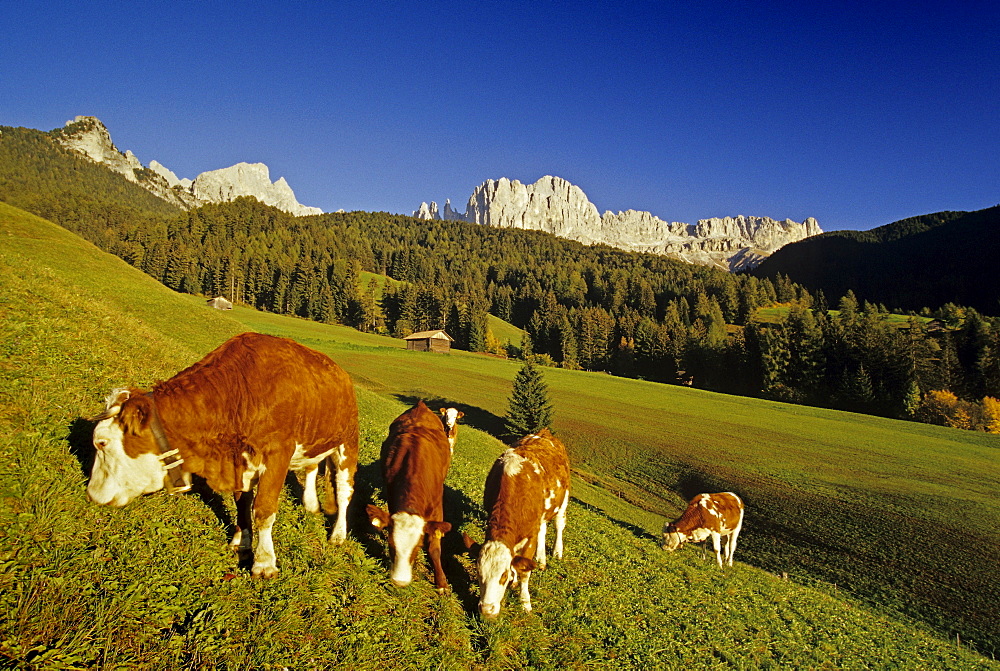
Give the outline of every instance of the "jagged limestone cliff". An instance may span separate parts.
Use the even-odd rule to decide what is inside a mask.
[[[752,267],[782,246],[822,232],[815,219],[809,218],[802,222],[745,216],[704,219],[693,225],[677,222],[667,222],[647,212],[631,210],[615,213],[607,211],[602,216],[580,188],[559,177],[546,176],[531,185],[507,179],[488,180],[474,190],[464,214],[453,210],[448,201],[442,214],[435,203],[423,203],[413,216],[426,219],[455,219],[499,227],[512,227],[545,231],[587,244],[601,243],[624,249],[669,255],[689,262],[717,266],[732,270]]]
[[[79,116],[68,123],[57,137],[63,145],[105,166],[147,189],[164,200],[188,209],[207,203],[223,202],[242,196],[251,196],[262,202],[298,216],[323,213],[321,209],[302,205],[297,200],[292,190],[283,177],[272,184],[267,166],[262,163],[251,164],[241,163],[231,167],[202,173],[194,180],[180,179],[171,171],[155,160],[145,168],[130,150],[123,153],[115,146],[105,125],[95,117]]]

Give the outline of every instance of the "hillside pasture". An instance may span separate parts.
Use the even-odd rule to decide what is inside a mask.
[[[498,623],[482,623],[475,614],[476,587],[473,561],[458,551],[456,534],[448,539],[446,566],[453,591],[442,598],[435,594],[423,562],[413,586],[396,590],[388,580],[385,541],[367,526],[362,505],[382,495],[376,455],[390,421],[417,396],[469,407],[446,485],[446,517],[480,540],[485,516],[480,505],[484,473],[503,447],[487,430],[501,414],[517,363],[458,352],[446,355],[405,351],[399,341],[242,309],[227,314],[205,308],[204,300],[175,294],[56,226],[0,204],[0,600],[0,666],[16,668],[349,668],[353,669],[664,668],[999,668],[995,663],[887,609],[872,607],[827,583],[812,588],[750,565],[769,541],[763,526],[747,527],[732,570],[719,571],[710,555],[691,547],[669,555],[655,547],[660,513],[674,513],[693,482],[739,484],[764,506],[754,478],[793,498],[798,491],[842,494],[854,480],[852,467],[831,461],[867,456],[868,443],[847,443],[863,434],[917,445],[891,465],[855,470],[888,488],[843,499],[842,515],[851,518],[855,502],[899,500],[902,511],[914,493],[951,500],[959,477],[933,460],[932,448],[956,454],[964,469],[979,470],[971,500],[988,523],[996,515],[996,475],[981,463],[993,445],[957,438],[962,432],[897,429],[881,420],[851,432],[852,417],[634,382],[572,371],[545,371],[558,409],[556,429],[571,447],[578,470],[566,534],[566,555],[532,577],[534,612],[526,615],[510,599]],[[348,543],[338,548],[325,544],[324,518],[305,513],[290,480],[274,531],[282,573],[272,581],[255,580],[224,547],[234,514],[230,500],[205,492],[184,496],[150,495],[120,509],[94,506],[85,497],[91,418],[112,386],[128,383],[148,385],[196,361],[227,338],[248,328],[290,336],[331,354],[356,379],[361,417],[361,463]],[[808,454],[829,450],[831,464],[813,470]],[[946,505],[936,505],[934,516],[953,521]],[[750,434],[767,432],[758,442],[742,447]]]

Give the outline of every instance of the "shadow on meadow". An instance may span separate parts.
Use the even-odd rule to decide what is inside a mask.
[[[480,407],[458,402],[437,396],[424,397],[398,393],[392,395],[399,401],[409,406],[415,405],[418,401],[423,400],[428,407],[436,413],[440,408],[453,407],[464,413],[461,423],[484,432],[502,441],[506,436],[506,431],[504,419]]]

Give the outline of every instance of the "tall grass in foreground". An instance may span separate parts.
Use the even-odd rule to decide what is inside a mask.
[[[385,543],[364,523],[363,504],[381,495],[376,456],[388,424],[409,402],[410,387],[384,394],[359,388],[362,438],[361,460],[350,540],[341,548],[326,546],[323,518],[305,513],[289,483],[274,532],[282,573],[274,581],[254,581],[224,547],[233,510],[227,498],[151,495],[118,510],[88,504],[85,489],[90,423],[82,419],[96,412],[110,387],[124,382],[147,384],[193,362],[243,327],[228,317],[160,287],[66,232],[0,205],[0,469],[0,668],[349,668],[353,669],[662,668],[998,668],[994,663],[910,625],[879,614],[836,591],[805,588],[743,564],[723,573],[695,548],[668,555],[659,551],[647,531],[618,519],[628,508],[600,507],[601,487],[579,483],[579,493],[595,503],[574,502],[569,510],[566,556],[532,578],[534,613],[526,614],[510,602],[497,624],[483,624],[475,615],[475,572],[470,558],[456,554],[457,538],[448,538],[446,566],[453,593],[437,597],[424,567],[411,587],[396,590],[388,581]],[[502,446],[487,433],[463,425],[447,482],[446,517],[480,540],[484,516],[480,503],[484,474]]]

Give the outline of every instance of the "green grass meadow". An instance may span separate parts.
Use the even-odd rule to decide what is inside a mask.
[[[482,488],[487,470],[504,445],[496,439],[518,362],[455,351],[447,355],[407,351],[402,341],[242,308],[225,313],[206,308],[203,298],[177,294],[53,224],[0,203],[0,668],[47,669],[325,668],[338,669],[516,669],[1000,668],[991,657],[1000,647],[995,553],[1000,544],[1000,439],[980,434],[736,397],[576,371],[544,369],[556,410],[555,428],[569,448],[575,473],[564,557],[531,576],[533,613],[525,614],[511,597],[495,624],[478,620],[475,563],[462,553],[457,532],[444,539],[451,594],[437,596],[422,561],[414,585],[398,590],[389,582],[385,542],[367,526],[363,505],[382,496],[376,455],[391,420],[419,397],[466,410],[446,488],[446,519],[482,540]],[[165,379],[245,329],[286,336],[329,354],[356,380],[362,432],[361,458],[347,544],[339,548],[325,544],[325,519],[305,513],[290,482],[273,533],[281,574],[272,581],[255,580],[225,546],[234,511],[230,500],[206,492],[173,497],[160,492],[118,509],[94,506],[85,497],[93,416],[112,387]],[[697,491],[733,489],[746,500],[749,514],[732,569],[718,570],[711,553],[692,546],[667,555],[656,544],[659,528]]]

